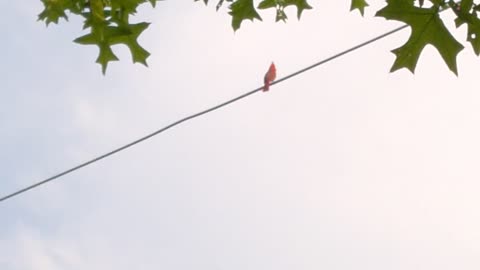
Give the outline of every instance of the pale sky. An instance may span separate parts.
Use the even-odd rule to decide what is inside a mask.
[[[110,269],[227,270],[408,269],[480,269],[480,168],[480,91],[477,86],[480,63],[468,45],[458,58],[459,77],[450,72],[435,49],[429,46],[422,55],[414,76],[408,70],[388,73],[395,56],[389,51],[402,45],[408,37],[408,29],[271,88],[269,93],[258,93],[235,104],[185,124],[119,154],[0,204],[0,270],[97,270]],[[304,12],[301,22],[295,19],[296,9],[288,10],[290,22],[274,24],[274,12],[263,12],[264,22],[247,22],[234,34],[226,8],[217,13],[213,5],[208,8],[198,1],[161,1],[153,12],[148,5],[138,11],[138,19],[153,22],[140,41],[150,51],[149,68],[133,64],[125,47],[114,48],[122,61],[111,64],[105,77],[95,62],[97,48],[77,45],[71,41],[82,34],[79,18],[47,27],[35,18],[42,8],[40,1],[0,1],[2,34],[0,76],[3,87],[0,93],[0,196],[6,195],[131,141],[178,119],[258,87],[270,62],[275,61],[279,78],[400,25],[372,16],[382,1],[367,10],[365,18],[349,11],[349,1],[311,1],[315,9]],[[458,32],[459,41],[465,40],[465,27]]]

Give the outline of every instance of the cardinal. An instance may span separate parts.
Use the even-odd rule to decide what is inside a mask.
[[[274,63],[272,62],[267,72],[264,77],[264,84],[263,91],[265,92],[269,90],[270,84],[270,83],[274,81],[276,77],[276,68]]]

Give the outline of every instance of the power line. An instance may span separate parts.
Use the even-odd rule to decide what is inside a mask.
[[[4,201],[45,184],[96,162],[101,160],[126,149],[144,141],[180,124],[221,108],[235,102],[247,97],[263,89],[263,87],[259,87],[244,94],[207,109],[176,121],[154,132],[104,154],[55,175],[26,187],[0,198],[0,202]],[[270,85],[274,85],[301,74],[309,70],[326,63],[339,57],[386,37],[407,27],[409,25],[404,25],[394,29],[348,49],[300,70],[277,80],[271,83]]]

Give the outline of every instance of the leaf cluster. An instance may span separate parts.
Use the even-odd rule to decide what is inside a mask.
[[[414,72],[421,53],[426,46],[430,44],[436,48],[451,71],[457,74],[457,66],[456,59],[463,46],[457,41],[446,27],[440,14],[443,10],[451,9],[456,16],[455,23],[457,27],[467,25],[468,30],[467,39],[476,54],[480,56],[480,21],[478,14],[480,7],[476,0],[431,0],[381,0],[386,2],[386,6],[377,12],[376,16],[383,17],[388,20],[396,20],[406,23],[411,29],[411,34],[406,43],[392,52],[396,55],[396,59],[391,69],[392,72],[401,68],[406,68]],[[99,50],[97,61],[102,67],[102,72],[105,73],[109,62],[118,60],[112,49],[112,45],[123,44],[129,48],[133,62],[147,65],[146,61],[150,53],[138,44],[138,37],[150,24],[146,22],[134,23],[129,22],[130,16],[134,15],[141,4],[150,4],[153,8],[158,0],[42,0],[45,9],[39,14],[39,20],[45,21],[47,25],[51,23],[58,23],[61,17],[68,21],[67,13],[84,17],[84,27],[89,33],[74,40],[80,44],[97,46]],[[228,4],[229,13],[232,18],[231,24],[234,31],[239,29],[244,20],[262,20],[259,10],[274,9],[276,13],[276,22],[288,20],[285,9],[289,7],[296,8],[298,20],[303,12],[312,8],[306,0],[258,0],[258,5],[252,0],[215,0],[217,10]],[[351,0],[351,11],[358,10],[363,16],[369,0]],[[207,5],[213,0],[201,0]]]
[[[479,55],[480,51],[480,43],[477,37],[480,29],[480,25],[477,13],[480,8],[471,0],[462,0],[458,2],[439,0],[430,0],[428,8],[424,0],[387,0],[387,6],[377,12],[377,16],[383,17],[389,20],[395,20],[403,22],[410,26],[411,30],[411,35],[404,45],[392,51],[397,57],[392,67],[391,72],[401,68],[407,68],[413,73],[417,64],[420,54],[426,45],[431,45],[436,48],[451,71],[458,75],[456,58],[459,52],[465,47],[453,37],[450,31],[445,25],[443,20],[440,16],[441,12],[447,9],[453,10],[457,17],[455,20],[457,27],[467,23],[468,27],[468,34],[467,41],[470,42],[476,54]]]
[[[244,20],[252,20],[257,19],[261,21],[262,20],[255,7],[254,0],[225,0],[231,3],[229,7],[230,11],[229,13],[232,17],[232,27],[235,31],[240,28],[241,24]],[[262,0],[259,4],[257,8],[261,10],[270,9],[276,9],[276,21],[287,21],[287,15],[285,12],[285,8],[292,6],[297,7],[297,16],[300,20],[301,15],[304,10],[312,9],[312,7],[308,4],[307,0]],[[223,0],[219,0],[217,3],[217,10],[222,6],[225,1]],[[209,2],[209,0],[202,0],[207,5]]]
[[[426,2],[425,0],[386,0],[387,5],[376,13],[376,16],[383,17],[388,20],[396,20],[406,23],[411,29],[410,37],[404,45],[391,51],[397,56],[390,71],[392,72],[402,68],[406,68],[414,73],[420,54],[427,45],[433,45],[438,51],[448,67],[453,73],[458,74],[457,63],[456,59],[460,51],[464,48],[462,44],[456,40],[444,23],[444,19],[440,18],[440,13],[448,9],[452,10],[456,16],[455,23],[457,28],[466,23],[468,28],[467,40],[471,45],[477,56],[480,54],[480,21],[478,17],[480,6],[472,0],[461,0],[457,2],[450,0],[430,0]],[[364,8],[368,5],[365,0],[352,0],[352,9],[359,9],[362,14]]]
[[[41,0],[44,5],[44,9],[39,15],[39,20],[45,21],[47,25],[51,23],[57,23],[61,17],[68,21],[67,12],[84,18],[83,28],[89,30],[89,33],[74,40],[74,42],[85,45],[96,45],[99,49],[99,54],[96,62],[102,66],[102,72],[105,73],[109,62],[118,60],[112,49],[112,45],[122,44],[127,46],[131,53],[133,62],[147,65],[146,59],[151,54],[138,44],[138,36],[148,27],[149,23],[143,22],[133,24],[129,22],[130,16],[134,15],[140,5],[149,2],[154,8],[157,0]]]

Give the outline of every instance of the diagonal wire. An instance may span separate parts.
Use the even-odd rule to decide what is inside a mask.
[[[133,146],[161,133],[162,133],[180,124],[216,110],[247,97],[263,89],[263,87],[260,87],[217,105],[207,109],[183,118],[172,123],[152,133],[97,157],[43,180],[26,187],[0,198],[0,202],[4,201],[45,184],[94,163]],[[271,83],[270,85],[274,85],[301,74],[309,70],[319,66],[353,51],[354,51],[374,42],[397,32],[409,26],[407,24],[399,27],[373,38],[323,60],[277,80]]]

